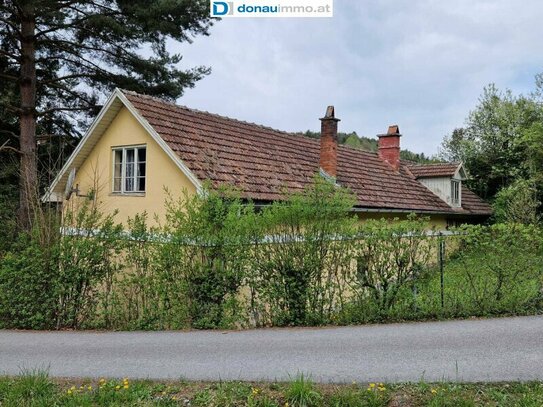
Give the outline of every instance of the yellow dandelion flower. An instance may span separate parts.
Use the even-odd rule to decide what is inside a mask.
[[[76,386],[74,385],[69,389],[73,391],[74,390],[76,390]]]
[[[378,389],[380,391],[385,391],[386,390],[385,387],[379,386]]]
[[[375,384],[375,383],[371,383],[370,382],[369,387],[373,389],[373,387],[374,389],[376,385]]]
[[[72,390],[70,389],[68,389],[67,392],[67,394],[71,395],[72,394]]]
[[[124,384],[123,388],[126,389],[130,388],[129,387],[129,385],[128,384]]]
[[[289,407],[289,403],[287,402],[285,402],[284,407]]]
[[[106,382],[107,381],[103,378],[102,378],[98,381],[102,384]]]
[[[434,394],[438,393],[437,392],[437,390],[433,388],[432,390],[431,388],[431,393]]]
[[[116,385],[115,389],[118,390],[120,389],[120,385]]]
[[[89,385],[87,388],[89,391],[92,391],[92,386]]]

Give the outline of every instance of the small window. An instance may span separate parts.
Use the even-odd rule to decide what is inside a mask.
[[[456,206],[460,206],[460,181],[456,180],[452,180],[451,183],[451,203]]]
[[[118,193],[138,193],[145,192],[146,180],[146,147],[142,146],[138,147],[131,147],[117,148],[113,150],[113,192]]]

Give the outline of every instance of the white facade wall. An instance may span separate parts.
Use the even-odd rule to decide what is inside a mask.
[[[451,177],[437,177],[433,178],[421,178],[417,180],[420,182],[449,205],[457,207],[461,206],[461,187],[460,190],[460,197],[458,205],[452,203],[451,188]],[[456,179],[459,181],[461,179]]]

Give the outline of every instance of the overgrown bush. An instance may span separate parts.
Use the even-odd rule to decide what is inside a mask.
[[[486,314],[491,313],[516,312],[538,305],[543,299],[543,239],[541,229],[533,225],[525,225],[516,223],[490,225],[486,227],[478,225],[465,226],[459,229],[461,249],[456,254],[450,264],[459,266],[461,280],[460,284],[464,293],[465,303],[456,305],[466,307],[466,313]],[[456,293],[455,298],[463,298]]]
[[[537,224],[539,221],[539,207],[542,203],[537,200],[538,193],[535,181],[525,180],[517,180],[509,186],[501,189],[496,195],[493,205],[495,220],[500,223],[506,223]]]
[[[104,215],[94,200],[72,200],[62,215],[44,211],[31,234],[21,234],[0,259],[0,327],[41,329],[62,328],[161,329],[340,324],[482,315],[533,313],[543,311],[543,230],[537,226],[517,223],[462,227],[453,236],[441,237],[432,234],[427,219],[410,216],[406,219],[372,220],[360,221],[351,211],[354,201],[349,191],[317,178],[313,185],[270,205],[258,207],[245,200],[234,190],[209,188],[205,193],[167,200],[167,219],[152,223],[146,213],[137,215],[121,225],[114,222],[114,215]],[[447,256],[442,277],[437,259],[438,243],[445,240]]]
[[[176,279],[184,285],[179,291],[185,291],[191,325],[198,328],[212,328],[230,326],[241,323],[244,318],[239,291],[246,272],[246,263],[251,254],[249,244],[254,228],[254,209],[251,203],[245,204],[236,191],[226,188],[215,190],[208,189],[204,196],[198,195],[189,196],[185,194],[180,200],[167,202],[167,216],[164,234],[167,238],[160,253],[163,263],[168,264],[167,269],[177,274]]]
[[[58,241],[59,246],[58,273],[58,327],[66,327],[77,328],[94,319],[97,313],[100,296],[104,294],[108,295],[111,288],[103,285],[107,281],[112,279],[117,269],[121,266],[116,259],[122,249],[122,242],[121,238],[122,226],[114,222],[114,214],[104,215],[97,204],[91,200],[85,200],[79,206],[68,208],[64,213],[63,224],[63,234]],[[106,300],[106,308],[104,313],[105,325],[107,325],[108,314]]]
[[[351,253],[348,247],[354,232],[356,221],[350,211],[354,202],[353,197],[345,190],[322,180],[317,180],[314,184],[301,193],[291,195],[284,201],[278,201],[263,209],[257,218],[258,234],[252,248],[250,271],[247,282],[251,292],[252,314],[257,325],[267,324],[278,325],[301,325],[329,323],[333,314],[341,303],[341,296],[345,280],[344,273],[348,273]]]
[[[3,327],[43,329],[86,326],[95,316],[99,289],[105,278],[114,272],[116,265],[113,258],[118,251],[120,226],[113,223],[113,216],[104,217],[93,202],[89,201],[77,208],[67,208],[61,221],[60,214],[43,211],[30,234],[21,233],[15,246],[0,261],[0,323]]]
[[[29,234],[21,234],[12,246],[10,251],[5,254],[0,263],[0,328],[51,329],[57,327],[58,298],[58,272],[59,248],[56,235],[51,241],[41,241],[37,230],[35,229]]]
[[[435,250],[435,239],[431,234],[431,230],[427,219],[409,215],[406,220],[392,219],[369,220],[360,224],[353,249],[353,256],[355,261],[352,279],[348,280],[352,298],[346,313],[341,317],[350,322],[364,322],[390,319],[394,315],[401,319],[407,317],[401,314],[412,313],[414,305],[416,284],[431,264],[431,255]]]
[[[159,243],[160,231],[155,227],[149,227],[148,213],[143,213],[127,220],[127,232],[123,239],[122,250],[118,262],[121,266],[117,273],[108,275],[104,283],[104,288],[101,294],[101,307],[103,314],[103,323],[105,327],[124,329],[160,329],[166,326],[176,327],[185,325],[186,318],[180,317],[182,323],[176,324],[165,316],[169,313],[165,310],[166,294],[171,288],[163,277],[164,273],[160,272],[162,264],[160,261],[163,256],[158,256],[162,247]],[[182,315],[182,310],[176,309],[177,315]]]

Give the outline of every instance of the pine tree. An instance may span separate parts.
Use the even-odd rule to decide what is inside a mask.
[[[10,90],[0,96],[1,114],[7,113],[16,118],[18,131],[10,137],[19,141],[3,147],[16,150],[20,157],[19,176],[19,203],[18,220],[21,228],[28,229],[31,225],[38,192],[37,146],[36,131],[45,132],[46,137],[52,135],[73,137],[84,120],[96,114],[100,97],[103,93],[119,87],[173,100],[182,95],[185,88],[194,86],[195,82],[210,72],[209,68],[201,67],[185,70],[177,68],[182,56],[169,53],[166,48],[168,41],[190,42],[195,35],[207,35],[212,22],[209,17],[208,0],[155,0],[151,2],[140,0],[65,0],[61,1],[43,0],[3,0],[0,6],[0,56],[4,62],[0,76],[2,90]],[[0,131],[6,131],[3,116]]]

